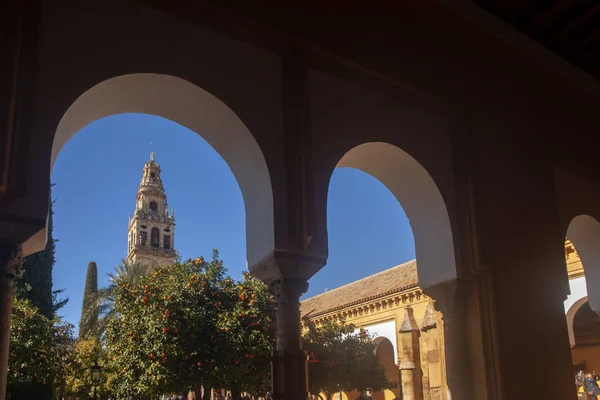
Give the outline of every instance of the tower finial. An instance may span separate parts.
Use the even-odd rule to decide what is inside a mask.
[[[153,149],[152,142],[150,142],[150,160],[153,161],[154,161],[154,154]]]

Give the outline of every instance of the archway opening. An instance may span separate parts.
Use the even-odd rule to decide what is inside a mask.
[[[385,370],[386,375],[389,381],[399,383],[399,373],[396,361],[396,351],[391,341],[386,337],[379,337],[374,340],[376,346],[375,353],[378,360]],[[395,388],[387,389],[373,393],[371,397],[375,400],[392,400],[395,398],[400,396],[400,392],[398,387]]]
[[[59,153],[68,140],[83,128],[92,122],[108,116],[126,113],[138,113],[159,116],[179,124],[200,135],[225,161],[233,173],[242,193],[246,214],[247,263],[251,266],[256,264],[272,251],[274,246],[273,203],[271,184],[266,162],[261,150],[253,135],[235,113],[224,103],[210,93],[188,81],[171,75],[143,73],[118,76],[101,82],[81,94],[65,112],[57,127],[50,157],[52,167]],[[44,249],[46,234],[44,230],[23,244],[25,255]]]
[[[600,366],[600,319],[598,312],[600,308],[600,291],[597,287],[600,283],[600,223],[594,218],[588,215],[580,215],[573,219],[568,227],[565,244],[565,258],[570,292],[564,304],[573,366],[575,374],[583,369],[587,374],[598,370]]]
[[[433,179],[422,165],[405,151],[389,143],[378,142],[363,144],[348,151],[341,159],[331,177],[328,196],[328,220],[329,254],[328,264],[311,279],[309,290],[302,304],[302,315],[317,322],[326,319],[343,320],[378,336],[387,337],[392,350],[384,361],[393,381],[399,383],[400,363],[413,364],[421,371],[421,360],[428,355],[420,352],[427,347],[419,332],[431,328],[424,325],[427,313],[433,314],[430,336],[435,336],[434,345],[427,354],[435,355],[439,371],[433,371],[439,379],[435,391],[444,397],[446,392],[443,330],[436,329],[436,312],[433,307],[433,301],[423,293],[422,287],[430,287],[456,278],[453,238],[448,212],[443,198]],[[413,391],[429,395],[428,377],[434,368],[428,368],[423,372],[406,381]],[[402,360],[399,356],[400,330],[405,324],[416,338]],[[404,375],[412,373],[405,367]],[[383,390],[377,396],[384,396]]]
[[[571,350],[574,365],[584,365],[587,372],[600,371],[600,316],[590,309],[589,302],[585,302],[578,307],[573,318],[572,326],[574,341],[574,345]]]
[[[212,95],[187,81],[171,76],[152,74],[134,74],[110,79],[95,86],[84,93],[66,111],[58,126],[51,155],[49,167],[55,176],[69,157],[68,147],[73,147],[81,136],[75,134],[104,124],[104,132],[112,132],[97,138],[100,146],[84,149],[80,148],[69,155],[78,161],[62,169],[71,169],[80,177],[80,183],[67,182],[77,199],[68,205],[73,222],[78,219],[79,233],[96,252],[87,252],[84,247],[71,254],[82,255],[88,260],[106,256],[109,241],[121,242],[119,248],[130,252],[141,248],[153,258],[159,253],[173,259],[185,240],[175,240],[174,211],[168,207],[166,195],[173,186],[181,187],[179,201],[171,197],[173,203],[185,204],[178,209],[180,220],[193,215],[198,221],[190,230],[206,232],[211,238],[201,244],[209,247],[208,256],[213,247],[222,247],[213,241],[220,229],[229,242],[235,241],[236,231],[247,229],[237,245],[243,252],[239,262],[228,267],[241,270],[257,262],[272,251],[274,245],[272,191],[265,159],[253,136],[233,111]],[[122,118],[150,119],[155,125],[168,124],[174,130],[183,131],[213,153],[167,155],[163,145],[169,140],[189,151],[193,149],[174,134],[168,138],[160,138],[154,144],[160,162],[170,157],[173,168],[175,163],[188,168],[185,174],[163,174],[165,188],[152,152],[148,161],[149,140],[158,139],[150,137],[124,146],[113,133],[126,130],[106,126]],[[237,227],[228,226],[226,221],[208,222],[199,209],[205,199],[224,203],[233,196],[242,210],[229,210],[231,215],[238,217]],[[236,193],[231,196],[219,185],[210,181],[211,174],[192,171],[206,161],[194,158],[218,158]],[[42,250],[46,242],[46,232],[41,232],[24,244],[25,252],[30,253]],[[120,222],[114,231],[102,229],[99,221],[118,214]],[[123,187],[128,191],[125,209],[116,205],[113,192]],[[145,214],[148,225],[139,225],[140,231],[128,232],[138,214]],[[115,257],[105,264],[101,276],[118,263],[122,257]],[[192,251],[182,251],[183,256],[199,256],[197,242]],[[72,296],[71,302],[76,310],[83,303]],[[127,129],[143,131],[147,129],[134,124]],[[77,310],[69,322],[77,324],[79,318]],[[183,223],[177,223],[178,233],[184,235]],[[81,263],[72,269],[84,270],[86,263]],[[153,195],[144,197],[142,187]],[[127,224],[127,217],[133,209],[134,213]],[[63,196],[55,196],[61,203]],[[61,289],[60,281],[54,286]],[[140,155],[144,162],[138,163]]]

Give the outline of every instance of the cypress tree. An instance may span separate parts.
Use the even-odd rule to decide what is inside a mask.
[[[53,294],[52,288],[53,282],[52,277],[52,273],[55,262],[55,240],[53,237],[53,202],[50,194],[47,233],[48,237],[45,249],[41,251],[28,256],[23,259],[23,274],[17,283],[16,295],[20,298],[29,299],[33,306],[37,307],[43,315],[50,319],[54,317]]]
[[[97,271],[97,267],[96,263],[92,261],[88,265],[84,292],[83,297],[82,312],[79,327],[79,339],[95,336],[97,331],[98,319],[97,294],[98,294]]]

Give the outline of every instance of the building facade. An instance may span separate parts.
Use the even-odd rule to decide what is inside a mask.
[[[309,319],[318,326],[327,320],[340,321],[355,325],[357,329],[365,329],[373,336],[376,347],[376,355],[386,371],[388,380],[399,383],[396,388],[371,394],[374,400],[392,400],[403,395],[405,399],[424,400],[447,400],[447,386],[444,353],[444,336],[442,315],[434,309],[434,301],[422,292],[418,285],[417,266],[416,259],[305,300],[301,304],[301,314],[303,319]],[[361,393],[343,393],[341,400],[355,400]]]
[[[150,160],[143,166],[142,177],[136,199],[136,205],[133,215],[129,218],[128,231],[128,252],[126,262],[146,264],[148,268],[152,268],[173,263],[176,254],[174,248],[175,220],[173,207],[170,212],[161,176],[161,169],[159,164],[154,161],[154,153],[150,153]]]

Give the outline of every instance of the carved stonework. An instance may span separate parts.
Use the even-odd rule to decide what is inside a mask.
[[[442,400],[443,398],[443,388],[441,387],[434,387],[430,389],[430,392],[431,400]]]
[[[150,268],[172,264],[177,254],[173,248],[175,224],[174,209],[169,210],[167,199],[161,177],[161,168],[154,160],[154,154],[151,152],[150,161],[146,162],[143,169],[141,182],[136,199],[136,207],[128,226],[128,254],[126,258],[128,262],[139,262]]]
[[[436,327],[437,325],[437,312],[436,312],[432,301],[431,300],[428,304],[422,323],[421,328],[421,330],[425,332]]]

